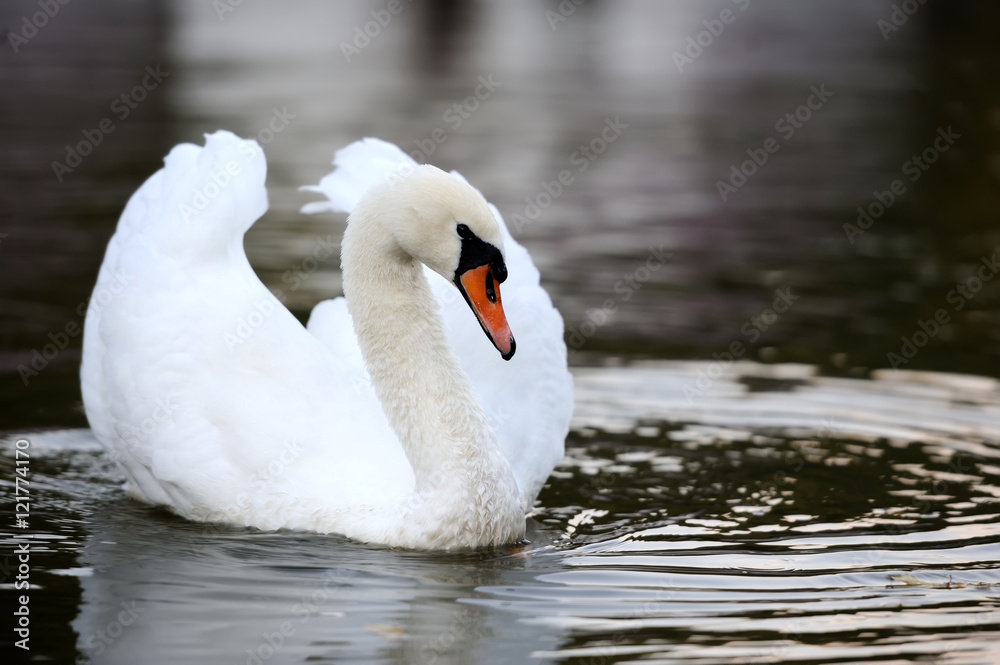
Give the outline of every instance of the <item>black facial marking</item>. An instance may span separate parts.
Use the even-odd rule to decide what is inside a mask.
[[[457,231],[462,241],[460,259],[454,278],[455,283],[460,285],[459,280],[460,276],[471,269],[490,264],[492,274],[498,283],[504,282],[507,277],[507,271],[503,257],[498,248],[491,244],[484,241],[477,236],[464,224],[458,224]],[[487,290],[488,297],[492,290],[491,285]],[[494,293],[491,302],[496,298]]]

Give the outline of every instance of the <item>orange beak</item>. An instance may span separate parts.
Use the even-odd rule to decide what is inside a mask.
[[[484,331],[505,360],[509,360],[514,354],[516,345],[508,324],[502,305],[499,285],[493,274],[492,267],[488,264],[467,270],[459,275],[456,281],[466,300],[476,315]]]

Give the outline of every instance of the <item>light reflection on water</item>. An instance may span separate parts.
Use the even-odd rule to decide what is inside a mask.
[[[80,587],[80,612],[72,621],[79,651],[101,663],[205,662],[292,662],[621,662],[640,657],[658,662],[825,662],[930,657],[946,662],[984,662],[1000,655],[1000,437],[994,425],[1000,392],[995,384],[957,375],[894,374],[875,381],[833,380],[812,376],[811,367],[743,365],[717,373],[713,393],[683,412],[684,388],[712,364],[646,363],[635,366],[577,369],[578,405],[566,458],[543,490],[524,546],[486,552],[445,554],[394,551],[360,545],[335,536],[261,532],[187,522],[124,498],[119,476],[85,429],[31,435],[39,500],[36,528],[64,535],[47,541],[56,570],[38,573],[39,594]],[[98,630],[111,631],[129,606],[138,618],[102,647]]]

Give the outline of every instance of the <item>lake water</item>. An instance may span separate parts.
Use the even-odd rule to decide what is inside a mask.
[[[31,520],[34,637],[58,663],[84,655],[98,663],[253,662],[521,663],[720,662],[996,662],[1000,655],[1000,442],[995,429],[1000,406],[998,381],[952,375],[880,376],[872,380],[822,378],[810,366],[740,364],[726,369],[703,363],[651,362],[626,367],[577,369],[578,406],[566,458],[543,491],[524,545],[475,553],[418,553],[361,545],[336,536],[263,532],[188,522],[123,497],[120,476],[86,429],[28,434],[33,501]],[[3,441],[3,469],[13,476],[15,437]],[[710,372],[720,377],[694,399],[687,390]],[[9,496],[3,514],[14,512]]]
[[[105,663],[443,663],[1000,662],[1000,280],[993,280],[998,220],[995,10],[989,3],[928,3],[890,29],[893,3],[828,1],[586,2],[569,13],[569,3],[404,2],[386,25],[368,26],[389,3],[104,1],[63,5],[36,33],[1,58],[4,156],[0,167],[0,515],[0,596],[8,623],[16,605],[16,548],[31,534],[31,653],[14,648],[15,634],[3,628],[0,649],[19,659]],[[364,135],[380,135],[427,161],[460,171],[495,203],[532,254],[565,321],[578,401],[565,458],[541,493],[523,545],[494,551],[442,554],[393,551],[328,536],[263,532],[191,523],[124,498],[119,473],[87,431],[78,393],[79,335],[45,351],[78,323],[120,208],[173,145],[219,128],[258,138],[268,156],[271,209],[246,237],[248,255],[260,275],[302,319],[317,300],[340,294],[339,262],[309,260],[318,241],[339,243],[344,218],[297,214],[313,196],[297,191],[326,174],[334,150]],[[31,528],[15,529],[17,445],[30,453]],[[0,23],[19,34],[38,5],[18,0],[0,8]],[[77,164],[66,155],[83,141],[96,143]],[[573,181],[553,188],[563,170]]]

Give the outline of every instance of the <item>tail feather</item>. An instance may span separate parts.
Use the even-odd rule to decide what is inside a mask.
[[[396,172],[417,166],[416,162],[395,145],[376,138],[366,138],[355,142],[337,151],[333,158],[334,171],[323,177],[318,185],[302,186],[300,190],[321,193],[329,200],[308,203],[302,207],[301,213],[312,214],[329,211],[350,213],[367,190],[381,183]]]
[[[226,242],[236,234],[242,235],[267,209],[268,203],[265,186],[266,164],[263,152],[255,141],[242,139],[227,131],[221,130],[205,136],[205,146],[186,143],[176,145],[164,159],[164,167],[148,178],[129,200],[120,218],[117,232],[123,239],[139,233],[154,235],[161,248],[166,249],[178,244],[210,246]]]

